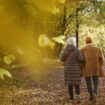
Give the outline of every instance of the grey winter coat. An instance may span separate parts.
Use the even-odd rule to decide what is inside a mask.
[[[61,56],[61,61],[63,61],[64,62],[65,60],[64,72],[65,78],[65,83],[69,85],[80,85],[81,83],[81,75],[80,62],[84,63],[84,58],[80,51],[75,46],[71,45],[67,45],[65,49],[62,51]],[[69,57],[67,59],[68,54],[71,50],[71,53]]]

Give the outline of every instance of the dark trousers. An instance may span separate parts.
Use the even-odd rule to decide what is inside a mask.
[[[93,97],[93,93],[97,94],[98,90],[98,76],[94,76],[92,77],[85,77],[86,82],[88,90],[89,93],[91,98]],[[92,85],[92,81],[93,79],[94,90],[93,92]]]
[[[74,97],[73,96],[73,85],[68,85],[70,98],[72,101]],[[80,93],[80,86],[78,85],[74,85],[76,93],[78,96]]]

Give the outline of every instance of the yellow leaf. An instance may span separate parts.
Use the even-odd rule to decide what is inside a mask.
[[[45,47],[49,45],[50,44],[50,40],[49,39],[45,34],[41,34],[39,37],[38,42],[40,47]]]
[[[4,75],[8,76],[8,77],[12,78],[11,74],[6,70],[2,68],[0,68],[0,78],[3,79],[4,79]]]
[[[52,48],[53,50],[55,46],[55,43],[50,40],[45,34],[41,34],[39,37],[38,42],[40,47],[48,47],[48,46]]]
[[[6,55],[8,56],[4,56],[4,63],[8,64],[8,65],[12,63],[14,60],[15,62],[16,57],[13,55]]]
[[[51,39],[58,43],[62,44],[66,43],[64,42],[65,36],[61,35],[62,36],[54,37]]]
[[[51,42],[49,46],[50,46],[51,49],[54,49],[55,47],[55,43]]]

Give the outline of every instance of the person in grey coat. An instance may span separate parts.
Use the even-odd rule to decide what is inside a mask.
[[[69,37],[66,42],[66,47],[61,53],[61,61],[64,62],[65,62],[64,65],[64,72],[65,80],[65,84],[67,84],[69,89],[70,101],[73,101],[74,100],[73,93],[73,86],[75,87],[77,98],[77,102],[80,102],[80,89],[81,79],[81,75],[80,62],[84,63],[84,58],[79,49],[77,48],[76,47],[76,41],[74,37]]]

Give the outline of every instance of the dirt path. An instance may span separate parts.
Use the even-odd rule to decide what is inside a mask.
[[[73,104],[69,104],[71,103],[67,101],[69,100],[68,90],[64,83],[64,75],[62,71],[60,73],[60,71],[58,72],[54,72],[53,75],[55,74],[56,75],[52,78],[53,80],[53,82],[50,82],[47,88],[46,86],[45,89],[40,88],[26,89],[18,88],[20,89],[14,88],[4,93],[0,93],[3,94],[1,99],[3,99],[0,102],[1,102],[0,105],[71,105]],[[80,105],[105,105],[105,78],[100,78],[99,81],[99,93],[97,101],[97,103],[92,102],[88,101],[89,99],[89,94],[88,94],[84,78],[82,78],[81,93],[81,104],[79,104]],[[78,105],[78,104],[74,103],[73,105]],[[75,97],[75,102],[76,100],[76,95]],[[49,77],[48,78],[49,80]]]

